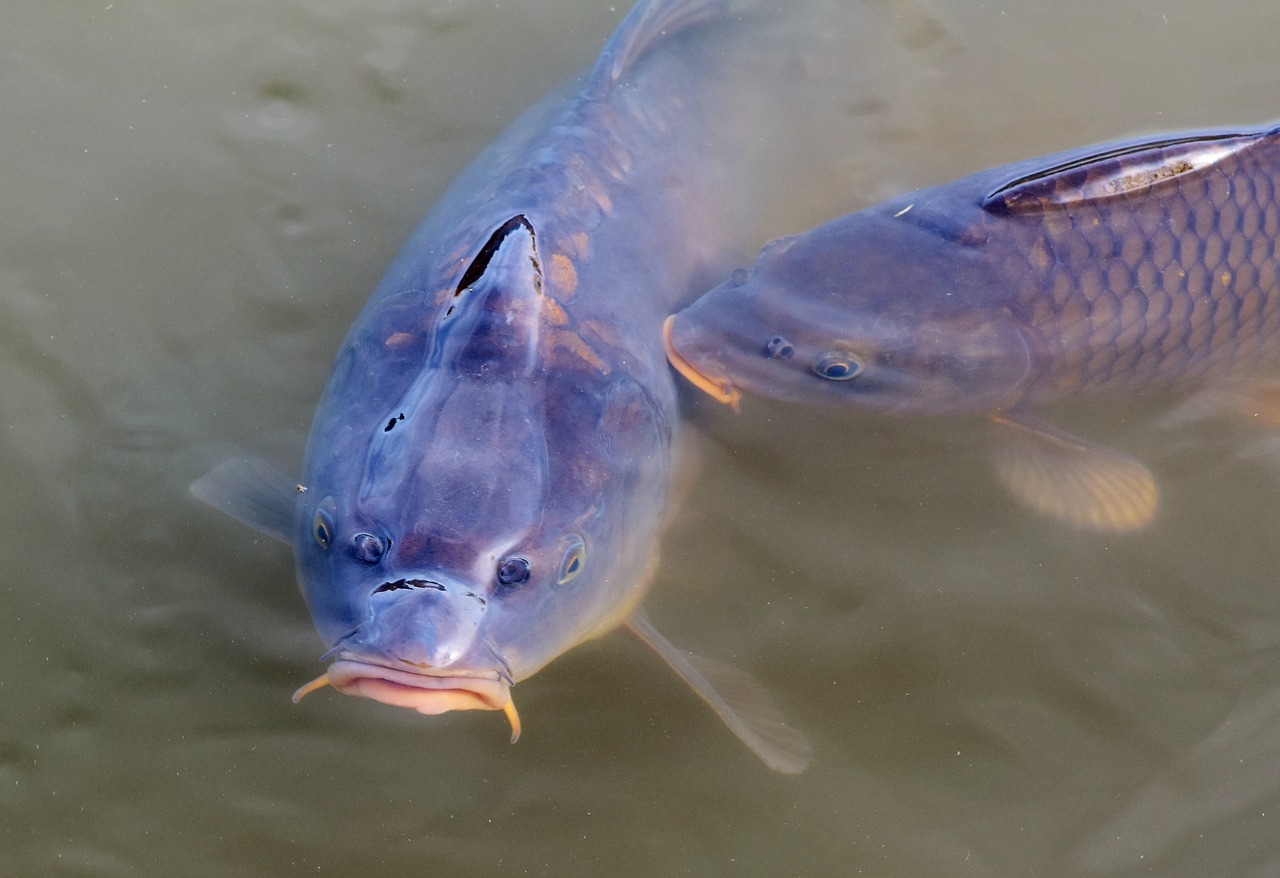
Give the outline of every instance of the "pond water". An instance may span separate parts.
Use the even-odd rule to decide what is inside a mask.
[[[577,648],[519,687],[526,734],[514,747],[494,713],[428,717],[327,693],[292,706],[287,695],[317,673],[320,645],[296,590],[289,553],[191,500],[186,485],[231,453],[244,450],[296,470],[321,382],[347,326],[403,239],[465,161],[535,98],[590,62],[625,8],[592,1],[377,0],[11,2],[0,40],[0,423],[4,570],[0,602],[0,876],[572,875],[1163,876],[1258,878],[1280,874],[1280,498],[1280,443],[1259,426],[1210,420],[1163,423],[1171,400],[1070,403],[1049,414],[1060,424],[1141,457],[1160,479],[1164,507],[1151,529],[1125,537],[1082,533],[1025,513],[1002,494],[989,471],[981,422],[860,419],[748,399],[741,415],[690,397],[689,418],[702,432],[701,471],[669,528],[648,609],[674,642],[753,672],[816,745],[816,765],[796,778],[771,774],[645,649],[622,633]],[[1278,116],[1280,5],[1259,2],[953,3],[942,0],[805,1],[819,27],[814,57],[787,81],[808,89],[783,122],[776,174],[743,181],[768,197],[743,223],[754,245],[903,191],[1018,158],[1147,131],[1260,123]],[[743,90],[778,87],[743,75]]]

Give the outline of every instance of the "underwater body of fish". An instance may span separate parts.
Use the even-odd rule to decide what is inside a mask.
[[[992,420],[994,467],[1005,486],[1032,509],[1089,528],[1126,531],[1147,525],[1156,513],[1159,493],[1150,470],[1131,457],[1067,434],[1027,414],[1035,404],[1080,394],[1105,392],[1188,391],[1223,408],[1276,418],[1275,391],[1280,369],[1280,128],[1190,132],[1096,146],[987,170],[939,187],[921,190],[766,245],[751,270],[742,270],[668,321],[665,330],[669,359],[682,374],[722,402],[736,404],[742,391],[796,402],[921,415],[984,414]]]
[[[293,545],[301,588],[331,662],[325,674],[296,693],[295,700],[322,686],[431,714],[467,709],[505,710],[515,739],[521,731],[510,688],[572,647],[624,624],[656,650],[766,763],[779,771],[800,772],[812,758],[806,738],[783,723],[765,693],[744,674],[688,655],[665,642],[638,608],[653,575],[668,496],[677,421],[675,384],[663,352],[660,322],[722,269],[733,232],[714,220],[739,195],[707,151],[710,89],[699,79],[708,67],[690,36],[723,21],[729,6],[715,0],[644,0],[624,19],[588,76],[528,111],[476,158],[412,235],[347,334],[316,412],[300,480],[285,478],[256,461],[231,459],[191,487],[199,498]]]

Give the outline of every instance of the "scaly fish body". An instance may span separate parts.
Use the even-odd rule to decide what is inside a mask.
[[[194,486],[198,495],[269,531],[287,519],[302,590],[332,663],[324,676],[298,692],[298,697],[323,685],[430,714],[459,709],[503,709],[520,732],[509,689],[567,650],[625,623],[659,652],[775,769],[797,772],[810,759],[805,739],[783,726],[755,688],[736,706],[713,690],[714,678],[660,638],[637,609],[652,576],[666,502],[676,421],[675,388],[661,346],[660,324],[724,258],[732,224],[714,218],[737,197],[707,158],[710,87],[694,80],[707,65],[681,37],[724,13],[716,0],[646,0],[626,18],[585,80],[530,110],[481,154],[437,204],[390,267],[344,341],[317,410],[291,515],[234,499],[252,479],[236,468]],[[750,721],[736,715],[735,707],[766,708]]]
[[[1251,131],[1198,132],[1098,146],[984,171],[943,186],[916,192],[765,246],[753,270],[715,289],[672,319],[667,330],[672,364],[727,402],[743,391],[803,402],[836,404],[912,414],[989,414],[1000,430],[995,464],[1013,493],[1039,510],[1088,526],[1121,529],[1143,526],[1156,511],[1155,484],[1142,464],[1039,424],[1025,414],[1031,405],[1081,393],[1241,387],[1274,376],[1280,364],[1280,269],[1276,241],[1280,226],[1280,133],[1272,127]]]

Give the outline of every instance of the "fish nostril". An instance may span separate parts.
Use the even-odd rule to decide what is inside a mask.
[[[401,579],[391,582],[383,583],[373,590],[373,594],[377,594],[401,590],[424,589],[432,589],[445,592],[445,586],[439,583],[423,579]]]
[[[372,534],[366,533],[358,533],[353,538],[353,551],[357,558],[368,563],[377,563],[386,552],[386,545],[383,540]]]
[[[787,360],[793,357],[795,352],[794,345],[784,338],[779,336],[775,336],[769,340],[765,346],[764,351],[765,355],[773,359]]]

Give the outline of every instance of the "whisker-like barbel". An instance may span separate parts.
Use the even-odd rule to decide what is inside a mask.
[[[327,672],[298,688],[291,697],[293,703],[298,703],[309,694],[331,685]]]
[[[585,80],[553,94],[518,120],[472,163],[411,236],[347,334],[317,408],[300,479],[285,479],[235,462],[194,485],[199,496],[292,544],[304,595],[331,662],[325,674],[297,690],[295,700],[324,687],[429,714],[461,710],[503,710],[516,740],[522,730],[510,689],[567,650],[631,621],[650,584],[668,499],[678,418],[676,388],[662,352],[661,322],[739,242],[736,224],[722,217],[742,201],[742,186],[721,162],[750,123],[725,110],[725,56],[707,41],[736,29],[729,0],[642,0],[621,23]],[[758,711],[759,693],[741,685],[723,696],[715,694],[716,674],[684,674],[738,736],[779,771],[799,771],[810,759],[802,735],[777,733],[777,715]],[[647,639],[658,651],[674,649],[652,631]]]

